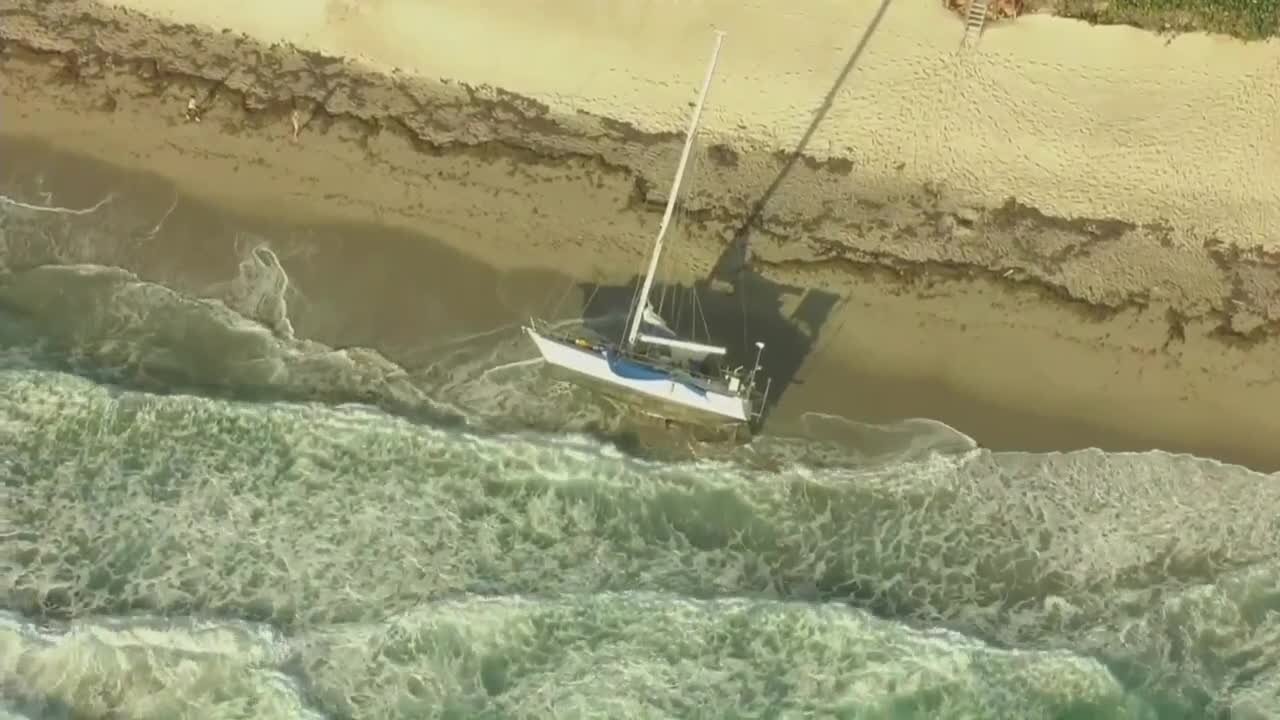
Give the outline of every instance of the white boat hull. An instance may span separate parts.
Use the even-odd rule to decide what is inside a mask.
[[[581,347],[541,335],[531,327],[524,330],[536,345],[544,361],[550,365],[567,373],[575,380],[591,382],[605,391],[627,400],[646,400],[661,406],[661,414],[700,421],[715,420],[726,422],[747,423],[750,416],[749,401],[743,396],[701,387],[659,370],[618,358],[611,359],[602,351]]]

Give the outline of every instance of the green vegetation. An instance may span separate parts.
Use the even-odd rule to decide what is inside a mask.
[[[1055,14],[1101,24],[1125,24],[1160,32],[1178,32],[1201,31],[1223,33],[1249,40],[1280,36],[1280,0],[1027,0],[1027,10],[1047,10]]]

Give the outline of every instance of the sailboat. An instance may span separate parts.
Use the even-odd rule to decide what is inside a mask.
[[[543,360],[570,380],[638,405],[653,414],[670,420],[707,424],[754,425],[762,416],[770,385],[767,379],[762,392],[757,385],[764,342],[755,342],[756,354],[751,368],[722,369],[727,348],[684,339],[670,329],[650,303],[654,280],[712,78],[716,69],[724,34],[718,30],[704,81],[690,120],[685,141],[642,284],[629,310],[625,332],[619,342],[608,342],[558,331],[545,322],[534,318],[523,329],[536,346]]]

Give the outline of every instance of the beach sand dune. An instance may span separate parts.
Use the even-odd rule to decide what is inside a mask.
[[[1273,248],[1280,208],[1280,47],[1199,34],[1167,38],[1040,16],[990,26],[975,51],[959,52],[962,24],[939,4],[878,2],[786,4],[780,0],[630,3],[433,1],[123,2],[0,0],[0,133],[156,174],[225,207],[286,221],[371,223],[429,235],[493,269],[553,269],[577,279],[623,284],[637,271],[649,240],[715,27],[728,31],[680,242],[680,259],[689,278],[706,278],[747,247],[750,264],[730,263],[718,287],[739,286],[760,311],[802,325],[798,336],[769,326],[772,353],[791,367],[777,422],[808,409],[864,417],[937,416],[996,446],[1166,447],[1279,468],[1280,256]]]

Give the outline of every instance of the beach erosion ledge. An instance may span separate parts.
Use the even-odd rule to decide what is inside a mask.
[[[209,3],[0,0],[0,132],[155,174],[212,201],[279,218],[371,222],[424,233],[496,268],[547,268],[577,280],[628,281],[647,251],[715,28],[728,32],[685,209],[679,261],[692,277],[706,277],[736,257],[724,280],[758,275],[752,288],[792,288],[775,299],[784,317],[816,292],[835,298],[822,318],[794,318],[810,342],[778,414],[813,409],[872,419],[914,415],[938,416],[994,446],[1093,444],[1118,450],[1159,447],[1280,468],[1280,254],[1273,250],[1280,209],[1280,47],[1197,34],[1173,38],[1040,16],[989,27],[975,50],[959,52],[961,23],[938,3],[820,2],[801,12],[780,0],[635,3],[305,0]],[[1049,432],[1070,425],[1074,439]]]

